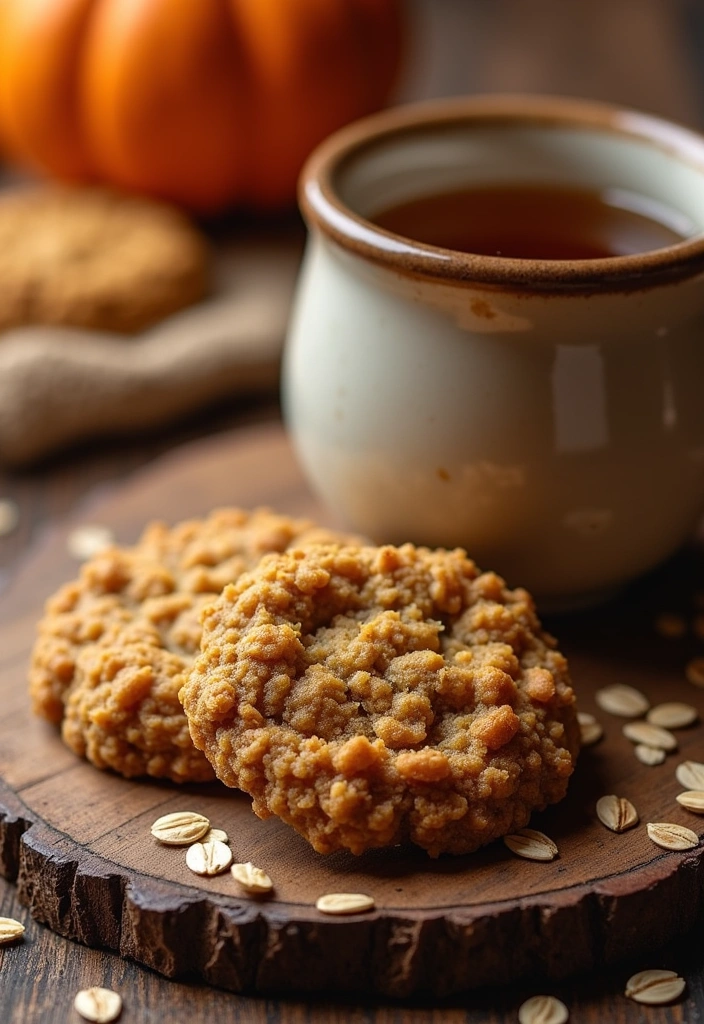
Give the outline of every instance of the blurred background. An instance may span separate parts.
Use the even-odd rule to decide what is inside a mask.
[[[704,4],[697,0],[230,0],[203,0],[176,5],[166,0],[41,0],[0,0],[0,426],[0,588],[13,561],[41,527],[58,519],[100,481],[113,481],[183,441],[278,417],[278,362],[305,235],[294,201],[296,171],[311,146],[332,128],[383,105],[451,95],[491,92],[531,92],[571,95],[629,105],[701,128],[704,122]],[[140,196],[170,199],[193,224],[206,252],[191,294],[177,286],[173,310],[155,309],[136,330],[114,319],[72,322],[65,300],[42,320],[33,301],[38,275],[62,282],[62,270],[75,259],[97,261],[101,282],[118,266],[99,215],[89,237],[77,238],[78,213],[60,215],[47,242],[48,218],[30,210],[9,217],[4,206],[24,182],[78,180],[76,203],[97,182]],[[79,303],[107,307],[79,289]],[[168,257],[152,273],[173,270]],[[21,279],[13,291],[7,283],[13,273]],[[149,279],[140,264],[134,276]],[[11,292],[15,307],[5,310]]]
[[[628,105],[696,126],[704,123],[704,4],[697,0],[487,0],[409,0],[408,13],[414,31],[401,99],[478,92],[538,92],[578,96]]]

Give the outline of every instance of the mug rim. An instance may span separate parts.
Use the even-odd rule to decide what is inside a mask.
[[[578,99],[539,95],[486,94],[401,105],[352,123],[327,138],[311,153],[299,177],[299,205],[308,226],[317,228],[344,249],[364,259],[409,276],[527,292],[594,292],[633,291],[687,278],[704,270],[704,232],[672,245],[639,253],[585,260],[522,259],[473,254],[418,242],[380,227],[351,209],[341,200],[334,187],[335,177],[345,162],[384,141],[433,128],[456,126],[464,122],[485,126],[513,124],[594,129],[644,141],[704,173],[704,136],[684,125],[626,107]]]

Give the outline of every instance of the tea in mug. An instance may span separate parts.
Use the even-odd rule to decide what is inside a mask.
[[[384,210],[372,218],[379,227],[418,242],[472,254],[525,259],[556,260],[586,260],[643,253],[681,242],[695,231],[681,214],[648,197],[621,189],[594,190],[576,187],[528,184],[482,186],[417,198]]]

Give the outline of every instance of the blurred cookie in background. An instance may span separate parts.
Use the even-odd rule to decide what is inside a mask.
[[[59,188],[20,188],[0,194],[0,330],[31,324],[74,326],[123,333],[136,332],[203,298],[208,290],[208,241],[181,212],[161,203],[99,189]]]

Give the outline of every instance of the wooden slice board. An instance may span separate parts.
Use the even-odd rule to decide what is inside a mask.
[[[621,732],[623,721],[597,710],[594,690],[614,682],[635,684],[653,702],[683,700],[696,705],[704,718],[704,693],[684,681],[683,666],[690,655],[704,652],[703,640],[665,640],[653,630],[653,616],[665,609],[681,609],[691,618],[697,579],[704,591],[704,570],[698,552],[687,553],[610,606],[548,622],[570,660],[582,710],[595,713],[605,726],[605,740],[582,753],[567,800],[531,822],[556,840],[561,856],[550,864],[519,860],[499,842],[473,856],[432,860],[419,850],[396,848],[355,857],[344,853],[322,858],[278,820],[261,821],[252,814],[248,798],[218,785],[184,787],[152,782],[129,782],[80,761],[63,746],[54,729],[30,716],[25,679],[35,623],[45,598],[78,570],[66,550],[66,536],[75,521],[44,540],[20,570],[0,609],[0,872],[17,880],[20,895],[35,917],[61,934],[90,945],[111,948],[171,977],[197,977],[234,991],[281,991],[440,996],[488,983],[506,983],[536,973],[558,978],[652,948],[701,919],[704,899],[704,845],[683,854],[661,850],[646,837],[645,821],[672,821],[702,833],[704,822],[678,806],[674,768],[682,759],[704,760],[704,725],[677,732],[681,749],[655,769],[641,765]],[[120,542],[133,542],[149,518],[177,519],[204,514],[217,504],[270,505],[287,512],[329,518],[308,492],[280,426],[269,426],[201,442],[171,454],[86,507],[79,519],[111,526]],[[162,847],[150,838],[150,824],[160,815],[176,809],[197,809],[229,833],[236,858],[262,866],[276,882],[274,898],[258,900],[242,895],[230,875],[200,880],[187,869],[183,849]],[[641,825],[621,835],[607,831],[595,818],[595,801],[606,792],[628,797],[640,811]],[[376,911],[347,918],[327,918],[314,909],[316,897],[331,891],[364,892],[376,898]]]

